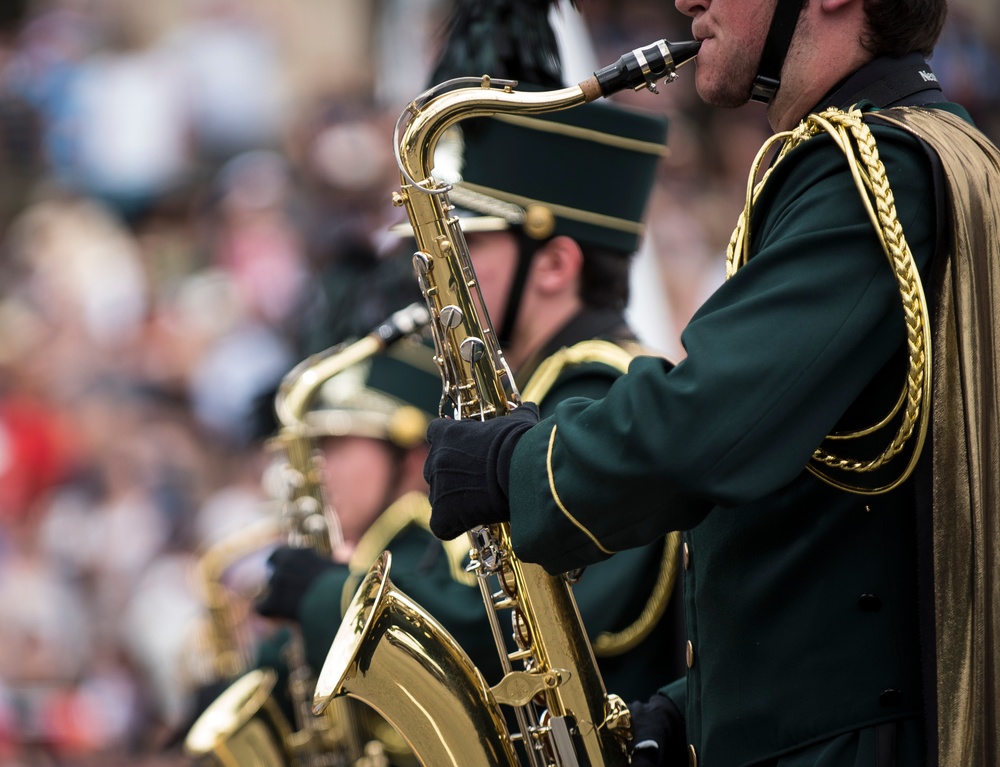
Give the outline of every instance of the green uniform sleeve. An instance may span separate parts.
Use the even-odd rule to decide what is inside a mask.
[[[661,688],[658,692],[668,697],[677,706],[678,710],[682,712],[686,710],[687,691],[687,682],[686,678],[681,678]]]
[[[732,506],[767,496],[795,478],[840,417],[902,345],[906,331],[897,281],[861,203],[843,156],[827,136],[817,137],[797,148],[775,170],[759,200],[752,224],[752,258],[700,308],[681,336],[688,356],[674,368],[656,358],[638,358],[600,401],[567,400],[522,438],[514,453],[511,470],[511,517],[514,548],[521,557],[557,572],[593,562],[673,530],[693,528],[714,506]],[[927,188],[928,161],[915,140],[895,129],[873,129],[898,205],[903,229],[910,242],[934,242],[934,192]],[[931,248],[914,253],[920,268],[926,266]]]

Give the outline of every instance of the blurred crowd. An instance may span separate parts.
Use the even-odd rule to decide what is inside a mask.
[[[163,747],[183,720],[191,690],[206,681],[205,610],[194,567],[207,546],[275,512],[262,485],[276,384],[299,359],[373,326],[393,309],[419,297],[403,247],[387,230],[402,215],[389,204],[397,179],[392,153],[392,126],[404,104],[424,87],[448,3],[444,0],[300,0],[291,4],[268,0],[5,0],[0,16],[0,765],[168,765],[184,761]],[[658,94],[623,94],[619,100],[669,114],[671,147],[649,215],[649,238],[637,268],[645,270],[633,309],[639,334],[668,354],[680,355],[679,332],[693,311],[722,278],[724,249],[743,199],[748,165],[768,132],[762,109],[753,105],[729,112],[705,110],[685,76]],[[1000,15],[958,3],[933,63],[948,94],[965,104],[995,141],[1000,138]],[[590,41],[575,47],[584,67],[607,63],[651,36],[686,39],[688,24],[667,2],[578,0]],[[248,603],[264,572],[261,557],[229,579],[233,593]]]

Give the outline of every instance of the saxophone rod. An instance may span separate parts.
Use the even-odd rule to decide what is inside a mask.
[[[656,81],[662,78],[668,83],[677,78],[676,69],[695,58],[701,46],[701,41],[670,42],[662,39],[647,46],[635,49],[621,56],[618,61],[595,72],[593,76],[579,84],[588,102],[611,95],[627,88],[638,90],[645,88],[656,93]]]

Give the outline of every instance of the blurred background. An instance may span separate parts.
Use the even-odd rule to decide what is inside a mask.
[[[182,757],[164,747],[185,716],[191,692],[209,678],[203,645],[205,607],[194,567],[207,547],[275,511],[262,485],[271,393],[280,377],[303,357],[370,327],[417,294],[408,263],[386,229],[403,215],[389,204],[397,182],[391,132],[400,110],[425,86],[450,5],[444,0],[5,0],[0,5],[0,765],[183,765]],[[680,328],[722,278],[724,251],[745,193],[746,169],[769,130],[760,106],[717,112],[702,107],[683,71],[676,85],[619,98],[671,117],[670,147],[648,218],[650,237],[636,266],[634,324],[648,343],[678,357]],[[669,1],[583,0],[558,16],[569,80],[576,82],[631,48],[660,38],[687,39],[690,27]],[[953,0],[950,22],[932,63],[950,97],[965,104],[995,142],[1000,134],[1000,5]],[[246,609],[263,574],[261,554],[227,572],[227,587],[242,601],[252,631],[265,632]]]

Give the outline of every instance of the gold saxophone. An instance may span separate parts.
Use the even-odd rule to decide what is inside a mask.
[[[223,582],[227,571],[240,560],[279,540],[280,526],[276,519],[266,518],[209,546],[199,558],[195,571],[196,582],[207,610],[207,619],[202,629],[211,665],[210,676],[213,681],[230,679],[247,670],[251,662],[251,640],[245,624],[245,608],[238,609],[232,593]]]
[[[470,530],[472,568],[477,574],[505,675],[491,688],[447,630],[388,580],[391,558],[386,551],[362,582],[330,650],[315,691],[313,713],[322,714],[334,699],[346,695],[364,700],[397,728],[426,767],[522,764],[514,745],[520,742],[522,758],[535,767],[570,765],[627,765],[631,722],[627,708],[617,696],[607,694],[567,579],[548,575],[540,566],[521,562],[513,552],[506,523]],[[488,419],[505,415],[519,405],[519,396],[486,312],[463,234],[448,198],[449,187],[430,176],[435,147],[445,131],[460,120],[503,113],[538,114],[577,106],[628,87],[654,89],[656,79],[674,80],[676,68],[696,55],[700,43],[669,43],[664,40],[631,52],[578,85],[548,92],[517,92],[514,82],[460,77],[429,90],[408,105],[397,124],[396,156],[403,182],[393,201],[406,209],[418,245],[413,264],[432,318],[431,325],[443,385],[442,410],[460,418]],[[498,611],[510,609],[516,650],[509,652],[499,626]],[[520,732],[509,732],[500,705],[512,706]],[[449,88],[473,81],[480,87]]]
[[[315,681],[307,664],[301,634],[293,631],[284,651],[289,672],[288,693],[293,706],[294,722],[290,722],[274,698],[278,675],[272,670],[255,669],[242,675],[213,702],[192,727],[185,741],[185,750],[197,763],[225,767],[253,764],[265,767],[379,767],[388,763],[382,743],[368,736],[374,719],[345,700],[318,718],[311,715],[310,697]],[[235,656],[239,644],[230,617],[219,600],[219,568],[212,563],[229,560],[228,551],[263,545],[262,536],[267,534],[273,542],[280,532],[289,546],[310,548],[329,557],[341,534],[334,515],[327,514],[319,469],[314,456],[314,443],[304,419],[320,387],[334,375],[376,354],[399,339],[423,329],[430,319],[425,305],[414,304],[398,311],[360,340],[339,345],[305,359],[285,375],[276,394],[274,407],[281,427],[269,446],[282,457],[278,466],[281,506],[280,523],[272,522],[264,529],[243,531],[219,546],[201,568],[212,610],[215,646],[220,679],[246,670],[250,659]]]

